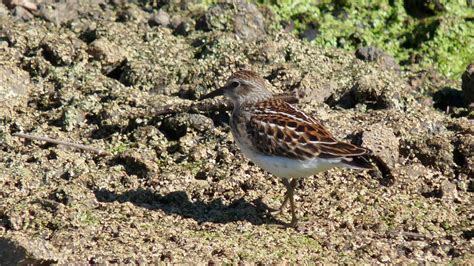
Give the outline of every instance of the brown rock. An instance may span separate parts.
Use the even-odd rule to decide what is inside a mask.
[[[367,74],[356,77],[354,84],[349,93],[344,96],[350,99],[348,101],[352,101],[356,104],[359,103],[363,103],[369,106],[374,109],[395,108],[399,105],[402,100],[401,99],[400,91],[399,91],[382,81],[372,74]]]
[[[362,133],[362,141],[364,146],[370,149],[384,161],[389,167],[393,168],[398,161],[399,157],[399,140],[395,135],[392,129],[388,127],[382,123],[378,123],[370,126]]]
[[[467,133],[467,134],[459,136],[458,140],[455,142],[454,159],[457,165],[461,167],[461,172],[463,172],[469,176],[474,176],[474,138],[472,134]]]
[[[43,49],[43,54],[44,58],[56,66],[63,66],[72,64],[75,60],[77,53],[76,51],[78,47],[75,46],[81,46],[82,41],[78,39],[72,38],[66,38],[59,36],[45,38],[40,45]]]
[[[126,59],[125,52],[118,46],[110,42],[106,39],[101,38],[96,40],[89,45],[88,52],[94,59],[100,61],[102,65],[102,72],[106,74],[110,73],[115,69]]]
[[[225,26],[224,28],[223,22],[219,19],[225,11],[223,3],[219,5],[216,5],[212,6],[208,9],[206,13],[199,17],[196,22],[196,29],[199,30],[205,31],[218,30],[224,30]]]
[[[464,95],[467,102],[470,103],[474,102],[474,62],[472,62],[466,69],[462,76],[462,90]]]
[[[21,7],[27,10],[34,11],[38,10],[37,9],[37,4],[38,0],[36,1],[28,0],[3,0],[3,2],[7,7],[11,9],[15,9],[17,7]]]
[[[10,237],[4,237],[0,238],[0,264],[3,265],[33,265],[57,263],[59,259],[59,257],[54,246],[47,241],[37,238],[26,237],[21,235],[17,235]]]
[[[413,146],[413,150],[416,156],[421,162],[422,164],[430,166],[442,171],[445,174],[452,174],[452,166],[454,165],[453,158],[453,145],[451,145],[450,140],[445,136],[435,136],[430,138],[422,139],[416,141]]]

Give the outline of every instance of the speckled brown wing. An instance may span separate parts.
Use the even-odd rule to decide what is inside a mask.
[[[319,121],[307,115],[286,102],[274,99],[275,100],[265,101],[253,106],[252,107],[252,114],[246,126],[247,133],[252,141],[253,145],[261,152],[268,155],[289,157],[289,158],[305,160],[317,157],[324,158],[345,158],[349,161],[352,161],[351,157],[369,154],[369,150],[355,145],[338,141],[325,129]]]

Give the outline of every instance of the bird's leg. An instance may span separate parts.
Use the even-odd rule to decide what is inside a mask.
[[[278,210],[273,211],[272,214],[274,215],[278,215],[282,214],[284,209],[286,206],[288,202],[289,198],[290,183],[287,178],[283,178],[282,181],[287,190],[285,193],[285,196],[283,201],[281,205]]]
[[[295,211],[294,194],[297,184],[297,179],[293,178],[290,183],[289,185],[288,196],[290,203],[290,204],[292,219],[289,225],[291,227],[296,227],[298,222],[298,220]]]
[[[284,200],[283,201],[279,209],[279,213],[281,214],[286,206],[286,205],[288,202],[289,198],[290,182],[289,183],[288,179],[284,178],[282,181],[287,190],[285,194]]]

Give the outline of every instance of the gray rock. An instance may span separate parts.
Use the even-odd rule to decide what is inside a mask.
[[[64,130],[69,131],[71,131],[77,127],[85,121],[85,112],[82,110],[78,108],[70,106],[67,106],[63,111],[63,113],[61,119],[62,125]]]
[[[356,57],[362,60],[367,61],[376,61],[379,57],[384,56],[385,52],[384,51],[380,49],[375,47],[370,46],[368,47],[363,47],[356,50]]]
[[[207,130],[212,129],[214,126],[213,120],[208,117],[200,114],[189,114],[189,123],[190,127],[198,131],[203,132]]]
[[[185,20],[180,16],[179,15],[171,17],[170,22],[169,24],[171,28],[175,29]]]
[[[194,27],[191,21],[183,21],[177,26],[173,33],[173,34],[177,35],[186,36],[190,34]]]
[[[2,17],[7,16],[9,12],[7,8],[4,4],[0,3],[0,17]]]
[[[238,8],[240,12],[234,17],[234,28],[235,34],[239,37],[244,40],[258,40],[263,39],[266,35],[264,24],[264,20],[263,16],[256,6],[250,3],[246,3],[240,2]]]
[[[160,132],[161,131],[165,134],[168,139],[177,140],[186,135],[188,127],[188,119],[187,114],[181,114],[174,116],[164,119],[164,120],[160,128]]]
[[[157,14],[152,15],[149,20],[148,22],[150,25],[151,26],[160,26],[167,27],[170,23],[170,15],[166,12],[160,9]]]
[[[13,10],[12,11],[12,15],[17,19],[23,21],[27,21],[31,20],[34,16],[28,10],[21,6],[15,6]]]
[[[224,13],[225,12],[224,5],[214,5],[209,8],[206,13],[197,19],[196,24],[196,29],[199,30],[205,31],[218,30],[224,30],[225,28],[224,23],[225,25],[226,20],[224,19],[220,19],[220,18]]]
[[[311,41],[317,38],[320,34],[320,32],[316,27],[312,26],[308,26],[308,28],[299,36],[303,39],[308,40],[306,41]]]
[[[63,24],[73,20],[77,19],[79,14],[78,9],[80,8],[78,0],[65,0],[67,1],[53,2],[47,2],[38,4],[38,15],[48,21],[58,24]]]
[[[144,12],[142,9],[135,5],[132,5],[125,10],[118,12],[117,16],[117,20],[121,22],[134,21],[138,22],[147,21],[149,20],[148,15],[149,17],[148,13]]]
[[[357,104],[361,103],[365,104],[371,108],[377,109],[392,108],[396,108],[401,100],[400,94],[399,90],[394,88],[387,84],[381,81],[378,77],[371,74],[362,75],[355,78],[353,86],[350,93],[345,96],[351,98],[350,101],[353,101]]]
[[[266,36],[265,25],[265,20],[263,15],[257,7],[256,5],[242,1],[236,1],[231,3],[222,3],[211,6],[206,12],[206,13],[199,17],[196,22],[196,29],[204,31],[228,31],[233,29],[235,34],[240,38],[244,40],[258,40],[262,39]]]
[[[310,41],[314,40],[320,33],[318,30],[314,29],[306,29],[302,34],[302,38],[307,40]]]
[[[448,180],[444,180],[440,185],[440,189],[442,198],[449,199],[453,199],[457,197],[457,189],[456,185],[452,183]]]
[[[21,103],[26,99],[31,87],[29,74],[25,71],[15,66],[4,65],[0,65],[0,106],[14,106]]]
[[[355,54],[357,58],[361,59],[362,60],[372,62],[374,61],[378,63],[381,67],[385,69],[390,70],[400,71],[400,67],[394,58],[390,55],[389,55],[384,51],[376,47],[369,46],[367,47],[363,47],[358,49]]]
[[[160,129],[162,131],[166,134],[168,138],[173,139],[178,139],[184,136],[188,132],[188,128],[190,128],[200,132],[203,132],[214,127],[212,119],[200,114],[194,114],[182,113],[175,116],[170,117],[165,119]]]

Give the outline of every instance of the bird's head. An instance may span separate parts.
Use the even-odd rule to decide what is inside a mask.
[[[241,70],[231,75],[224,86],[201,97],[200,100],[204,99],[211,98],[221,95],[223,95],[229,99],[234,103],[234,106],[239,106],[243,103],[254,103],[272,98],[272,94],[267,88],[266,81],[256,73],[252,71],[245,70]]]

